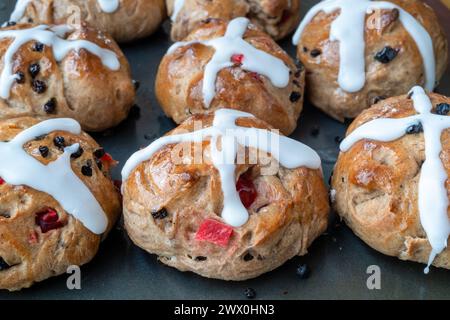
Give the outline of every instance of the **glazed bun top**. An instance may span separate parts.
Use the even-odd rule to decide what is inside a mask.
[[[391,19],[398,19],[415,42],[422,58],[424,71],[425,86],[429,91],[434,89],[436,78],[436,64],[432,38],[420,20],[416,19],[412,14],[402,8],[402,4],[416,12],[413,0],[385,1],[359,0],[355,1],[341,0],[327,0],[318,4],[310,10],[297,30],[293,38],[293,43],[298,44],[305,28],[320,13],[333,16],[329,31],[329,40],[339,41],[339,68],[338,83],[343,90],[349,92],[358,92],[365,86],[365,74],[366,70],[365,63],[365,28],[377,29],[384,24],[390,23],[389,19],[382,20],[381,11],[392,11]],[[378,11],[373,21],[366,21],[366,14]],[[368,41],[373,39],[369,37]]]
[[[15,8],[10,17],[9,23],[19,23],[66,24],[79,24],[83,21],[95,28],[107,33],[118,42],[126,42],[147,36],[154,32],[159,26],[166,16],[165,0],[17,0]]]
[[[0,185],[7,184],[10,188],[3,189],[2,194],[17,192],[16,186],[24,186],[38,192],[44,193],[53,198],[51,202],[39,204],[45,206],[56,201],[63,210],[78,220],[89,230],[94,234],[101,235],[108,232],[115,220],[119,206],[117,193],[109,177],[110,162],[100,158],[94,161],[95,153],[102,149],[87,135],[81,131],[81,126],[73,119],[52,119],[40,122],[36,118],[24,117],[0,121]],[[9,220],[17,220],[11,212]]]
[[[283,38],[291,32],[292,32],[300,19],[300,0],[258,0],[254,1],[238,0],[222,0],[218,1],[202,0],[166,0],[169,14],[173,23],[171,32],[171,36],[174,41],[178,41],[184,38],[191,32],[197,28],[207,19],[221,19],[227,21],[239,17],[247,17],[255,24],[276,40]]]
[[[193,114],[203,113],[223,108],[231,108],[251,113],[286,134],[290,134],[295,129],[303,103],[304,79],[305,74],[302,65],[297,66],[289,56],[276,42],[254,25],[247,18],[239,17],[229,22],[213,19],[203,24],[189,35],[184,41],[175,43],[167,52],[160,64],[155,85],[157,98],[167,115],[173,118],[178,124]]]
[[[292,169],[303,167],[315,170],[320,169],[320,158],[316,152],[301,143],[273,132],[267,125],[250,114],[230,109],[220,109],[211,114],[195,116],[189,119],[173,133],[157,140],[144,149],[140,150],[130,157],[122,171],[122,177],[126,189],[128,185],[127,181],[131,174],[135,174],[142,168],[142,164],[158,154],[169,145],[187,143],[195,143],[209,142],[208,155],[212,165],[219,174],[223,198],[223,207],[221,216],[228,225],[239,227],[245,224],[249,217],[248,212],[242,203],[237,193],[235,179],[238,167],[249,160],[238,155],[239,148],[246,147],[268,153],[284,168]],[[192,161],[200,161],[204,166],[203,157],[199,159],[194,157]],[[187,153],[179,165],[183,165],[188,157]],[[245,162],[236,164],[240,159]],[[173,152],[169,154],[170,158],[174,156]],[[171,163],[176,160],[170,159]],[[185,133],[178,133],[179,130]]]
[[[338,120],[343,121],[347,118],[353,118],[379,100],[404,94],[415,85],[421,85],[429,91],[433,89],[445,72],[448,62],[448,45],[445,34],[433,9],[422,1],[416,0],[399,0],[381,1],[359,0],[328,0],[319,3],[308,12],[294,36],[293,43],[298,44],[297,55],[307,70],[308,93],[310,101],[317,107]]]
[[[426,234],[432,249],[429,258],[426,272],[435,259],[446,247],[450,232],[450,218],[447,180],[450,173],[449,150],[450,118],[448,114],[450,110],[450,99],[436,94],[427,95],[421,87],[414,87],[407,96],[388,99],[363,112],[350,127],[347,136],[341,144],[341,151],[355,161],[355,154],[362,148],[365,154],[373,149],[366,142],[371,140],[375,144],[387,144],[408,145],[408,148],[397,148],[411,153],[411,155],[401,155],[409,159],[413,158],[420,163],[420,179],[418,185],[418,208],[420,215],[420,222]],[[356,177],[350,176],[350,180],[367,188],[393,189],[392,184],[396,184],[410,178],[405,164],[393,167],[381,166],[374,172],[352,169]],[[390,163],[401,156],[384,155],[384,162]],[[356,161],[363,167],[368,164],[366,160],[360,159]]]
[[[19,24],[14,26],[0,29],[0,55],[4,62],[0,67],[0,117],[4,118],[20,116],[29,116],[68,117],[76,119],[87,131],[101,131],[116,125],[126,117],[135,97],[135,93],[127,60],[118,46],[110,37],[101,32],[83,25],[41,25]]]

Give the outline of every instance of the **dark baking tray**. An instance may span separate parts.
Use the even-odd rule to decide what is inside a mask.
[[[433,268],[429,275],[423,275],[424,265],[403,261],[383,255],[368,247],[332,214],[330,227],[327,233],[316,240],[306,256],[293,258],[281,267],[256,279],[243,282],[227,282],[203,278],[191,273],[183,273],[160,264],[155,257],[133,245],[119,223],[102,245],[93,261],[82,267],[82,289],[70,291],[66,286],[67,275],[56,277],[34,285],[32,288],[13,293],[0,290],[0,299],[244,299],[243,290],[248,287],[254,288],[261,299],[426,299],[439,298],[450,299],[450,271]],[[164,115],[155,98],[154,81],[159,62],[170,44],[167,23],[156,34],[148,38],[122,47],[132,66],[133,77],[141,82],[137,100],[138,109],[134,109],[129,118],[116,128],[94,136],[122,165],[133,152],[174,127],[174,123]],[[317,150],[322,158],[325,177],[327,181],[338,153],[338,139],[343,136],[346,126],[333,120],[306,103],[296,131],[292,136]],[[365,272],[370,265],[378,265],[381,269],[381,290],[369,290],[365,284],[369,275]],[[15,0],[0,0],[0,21],[7,21]],[[296,275],[297,265],[307,263],[312,271],[309,279],[301,280]],[[429,0],[436,6],[442,22],[449,23],[450,13],[438,0]],[[450,73],[447,72],[437,91],[450,96]],[[295,49],[288,39],[282,42],[283,47],[294,57]],[[302,0],[302,14],[317,1]],[[114,172],[114,178],[119,179],[120,165]],[[319,135],[312,134],[316,127],[320,129]],[[446,30],[450,36],[450,24],[446,24]]]

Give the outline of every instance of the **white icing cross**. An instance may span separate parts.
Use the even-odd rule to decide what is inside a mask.
[[[31,1],[32,0],[17,0],[15,7],[12,13],[11,14],[9,21],[12,22],[17,22],[24,16],[26,8]],[[103,11],[107,13],[112,13],[116,11],[118,9],[119,5],[119,0],[97,0],[102,11]]]
[[[18,75],[13,73],[13,66],[14,56],[19,49],[25,44],[30,41],[37,41],[46,45],[52,48],[54,57],[58,61],[62,61],[70,51],[84,49],[100,58],[103,64],[108,68],[112,70],[118,70],[121,66],[116,54],[113,51],[103,48],[92,42],[85,40],[67,40],[62,38],[65,34],[71,30],[69,26],[57,26],[50,28],[45,25],[40,25],[29,29],[9,30],[0,31],[0,39],[11,38],[13,40],[6,51],[3,56],[3,69],[0,76],[0,98],[6,99],[9,98],[11,88],[16,79],[18,79]]]
[[[12,22],[18,22],[24,15],[26,9],[31,0],[17,0],[15,7],[12,13],[11,14],[9,21]]]
[[[422,165],[418,189],[418,200],[421,223],[426,233],[432,248],[425,274],[429,272],[429,268],[436,256],[447,247],[447,240],[450,234],[450,221],[447,214],[449,202],[446,186],[447,174],[440,157],[442,150],[441,139],[442,131],[450,127],[450,117],[431,113],[432,104],[429,98],[421,87],[415,86],[411,92],[415,110],[420,114],[404,118],[396,119],[376,119],[368,122],[359,127],[343,140],[340,151],[346,152],[357,142],[364,139],[376,140],[385,142],[395,140],[405,135],[408,127],[421,122],[424,133],[426,161]]]
[[[279,135],[267,130],[254,128],[241,127],[236,125],[236,120],[241,117],[250,118],[255,117],[249,113],[228,109],[220,109],[215,112],[213,126],[186,134],[165,136],[155,141],[146,148],[139,151],[132,155],[125,165],[122,171],[122,177],[125,182],[134,169],[141,163],[148,160],[166,145],[184,142],[200,142],[210,138],[210,146],[212,163],[219,172],[224,202],[223,210],[221,215],[225,222],[234,227],[240,227],[248,221],[248,210],[243,206],[236,188],[236,161],[238,146],[251,147],[269,153],[284,167],[291,169],[303,166],[313,169],[319,169],[321,165],[320,157],[314,150],[299,142],[284,136]],[[218,150],[217,143],[220,138],[222,142],[222,150]]]
[[[49,194],[69,213],[82,222],[85,227],[96,234],[102,234],[107,228],[108,220],[101,206],[89,189],[72,170],[70,156],[80,148],[78,143],[64,149],[64,153],[55,161],[47,165],[43,164],[24,151],[23,145],[39,136],[48,134],[54,131],[66,131],[75,134],[81,134],[80,125],[73,119],[51,119],[40,123],[21,132],[11,142],[0,142],[0,177],[10,185],[25,185],[39,191]]]
[[[184,5],[185,0],[174,0],[173,8],[173,12],[171,17],[171,21],[175,22]]]
[[[240,17],[229,22],[225,35],[223,37],[202,41],[178,42],[173,45],[169,48],[168,53],[172,53],[179,48],[194,44],[200,44],[213,47],[215,49],[215,53],[211,59],[205,67],[202,92],[204,99],[205,108],[209,108],[211,103],[214,98],[216,89],[215,86],[218,72],[225,68],[231,67],[235,64],[231,60],[234,55],[243,55],[243,59],[241,68],[245,70],[258,73],[263,75],[270,79],[273,85],[280,88],[286,87],[289,82],[289,69],[282,60],[271,55],[263,51],[257,49],[243,39],[249,23],[249,19]]]
[[[340,15],[331,23],[330,36],[330,41],[339,41],[340,59],[340,65],[338,79],[339,86],[344,90],[348,92],[358,92],[365,86],[365,42],[364,35],[366,14],[371,14],[374,10],[385,9],[398,9],[399,13],[399,18],[403,25],[410,35],[415,41],[422,57],[425,73],[425,86],[427,90],[432,91],[435,85],[435,57],[432,39],[426,29],[411,15],[400,7],[392,3],[385,1],[357,0],[326,0],[316,5],[308,12],[298,28],[293,38],[293,44],[297,45],[303,32],[306,27],[320,11],[330,14],[340,8]]]
[[[107,13],[111,13],[115,12],[118,9],[119,5],[119,0],[97,0],[99,4],[102,11]]]

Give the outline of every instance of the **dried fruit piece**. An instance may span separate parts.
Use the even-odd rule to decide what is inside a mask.
[[[167,217],[168,215],[168,213],[166,209],[164,208],[160,210],[155,212],[152,212],[152,216],[155,220],[158,219],[163,219]]]
[[[38,148],[40,153],[43,158],[46,158],[49,154],[49,148],[46,146],[41,146]]]
[[[218,245],[225,248],[228,244],[231,236],[233,232],[233,228],[229,226],[212,219],[206,219],[201,225],[196,235],[195,239],[198,241],[206,241]]]
[[[35,221],[36,225],[40,226],[42,233],[47,233],[48,231],[60,228],[64,225],[63,224],[59,219],[57,212],[53,209],[47,208],[49,209],[47,209],[36,214]]]
[[[441,103],[436,106],[436,114],[441,115],[447,115],[450,111],[450,104],[446,103]]]
[[[387,46],[383,48],[383,49],[376,53],[374,59],[380,62],[381,63],[386,64],[390,62],[397,56],[398,52],[397,50],[389,46]]]
[[[252,180],[248,177],[249,176],[244,174],[239,177],[239,178],[236,185],[236,188],[239,194],[241,201],[245,208],[247,208],[247,209],[252,205],[255,200],[257,196],[256,188],[255,187]]]
[[[56,100],[55,98],[51,98],[48,102],[45,103],[43,107],[44,111],[48,114],[51,114],[55,112],[56,108]]]
[[[0,258],[0,271],[6,270],[10,268],[11,266],[7,263],[5,261],[1,256]]]
[[[234,54],[233,56],[232,54],[231,61],[235,64],[240,65],[242,64],[244,59],[244,55],[242,54]]]

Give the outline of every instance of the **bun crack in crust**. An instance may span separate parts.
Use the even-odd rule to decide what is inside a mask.
[[[84,26],[48,26],[18,25],[0,29],[0,56],[2,60],[0,84],[0,118],[23,116],[69,117],[76,119],[86,131],[101,131],[117,125],[126,118],[134,102],[135,92],[128,63],[120,48],[107,35]]]
[[[31,286],[32,284],[66,272],[68,266],[85,264],[95,256],[101,240],[111,229],[121,211],[120,196],[109,176],[109,170],[115,161],[91,138],[82,132],[78,123],[71,119],[53,119],[40,122],[35,118],[23,117],[0,121],[0,288],[12,291]]]
[[[118,42],[127,42],[148,36],[155,32],[162,22],[166,17],[166,12],[164,0],[18,0],[15,9],[11,15],[10,19],[10,23],[28,23],[30,22],[48,24],[78,24],[83,20],[93,27],[109,34]]]
[[[449,187],[448,178],[450,170],[450,118],[447,114],[450,110],[450,99],[433,93],[427,95],[421,87],[414,87],[408,95],[388,99],[377,104],[360,115],[349,128],[348,134],[341,145],[341,153],[338,159],[332,180],[333,193],[335,197],[334,205],[337,211],[358,236],[375,249],[388,255],[428,264],[424,272],[428,273],[430,265],[450,269],[450,250],[447,245],[450,232]]]
[[[191,271],[206,277],[228,280],[243,280],[255,277],[276,268],[292,257],[305,254],[311,242],[326,229],[329,208],[327,194],[320,168],[320,158],[312,149],[296,141],[274,133],[268,125],[250,114],[228,109],[221,109],[213,113],[193,116],[171,132],[135,154],[128,160],[123,169],[124,222],[127,232],[135,244],[151,253],[158,255],[161,262],[183,271]]]
[[[294,0],[207,0],[166,0],[168,11],[172,21],[171,37],[173,41],[179,41],[187,37],[189,33],[198,28],[205,20],[212,19],[220,19],[228,21],[238,17],[246,17],[276,40],[282,39],[294,30],[300,19],[300,0]]]
[[[448,58],[448,44],[444,33],[432,8],[420,1],[414,0],[373,1],[368,0],[328,0],[319,3],[308,12],[294,36],[293,41],[298,46],[297,55],[307,69],[308,92],[310,99],[314,105],[338,120],[342,121],[346,118],[354,118],[363,110],[382,99],[406,93],[413,85],[420,84],[432,91],[446,69]]]
[[[156,80],[156,95],[166,114],[179,124],[193,114],[203,113],[223,108],[231,108],[251,113],[287,134],[292,133],[296,126],[303,104],[304,80],[305,75],[302,65],[296,66],[290,57],[268,36],[254,26],[245,18],[237,18],[228,23],[213,19],[195,31],[183,42],[176,43],[170,48],[160,64]]]

